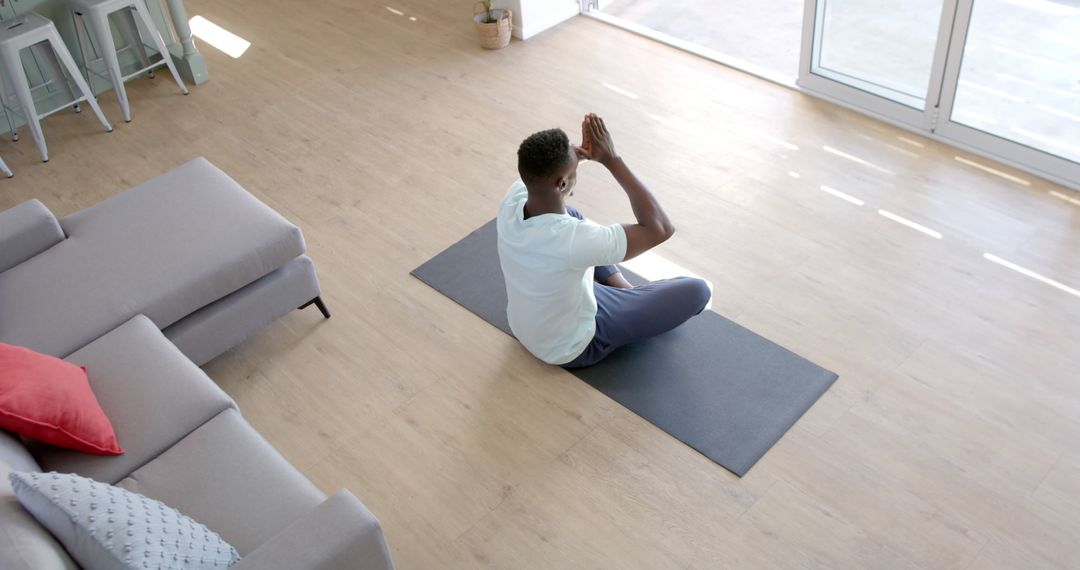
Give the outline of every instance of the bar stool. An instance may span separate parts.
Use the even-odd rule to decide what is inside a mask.
[[[162,37],[153,22],[144,0],[72,0],[74,18],[83,22],[82,28],[75,22],[80,52],[89,78],[89,64],[103,60],[118,99],[125,122],[131,122],[131,112],[124,84],[128,80],[147,72],[153,78],[153,69],[166,64],[183,95],[190,94],[180,77]],[[140,69],[126,75],[121,72],[117,50],[109,23],[109,14],[119,12],[118,28],[127,43],[126,49],[132,49],[140,63]],[[143,24],[162,60],[151,64],[135,20],[136,13]],[[87,60],[86,33],[91,36],[99,49],[101,57],[93,62]]]
[[[80,102],[87,101],[108,133],[113,130],[103,113],[51,20],[32,12],[0,23],[0,66],[11,81],[23,116],[29,126],[43,162],[48,162],[48,152],[39,120],[74,103],[78,112]],[[61,105],[40,113],[35,106],[31,88],[20,57],[20,51],[26,48],[33,48],[47,66],[51,80],[42,85],[58,83],[67,100]],[[19,139],[10,114],[15,112],[5,86],[0,83],[0,103],[4,107],[13,139]],[[67,78],[61,68],[61,64],[78,89],[79,97],[75,97]]]

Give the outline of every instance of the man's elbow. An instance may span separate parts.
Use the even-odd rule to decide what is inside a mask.
[[[651,234],[652,247],[662,244],[673,236],[675,232],[674,226],[670,224],[663,224],[653,229],[652,236]]]
[[[662,241],[665,241],[671,238],[675,234],[676,230],[675,226],[669,222],[662,226]]]

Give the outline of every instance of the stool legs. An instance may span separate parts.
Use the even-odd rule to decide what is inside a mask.
[[[136,11],[144,26],[150,35],[155,47],[158,51],[166,64],[172,76],[183,94],[188,95],[189,91],[180,77],[176,67],[160,33],[152,21],[147,7],[144,0],[135,0]]]
[[[144,0],[133,0],[130,8],[119,9],[118,29],[144,68],[149,66],[150,62],[140,35],[135,17],[141,20],[155,47],[182,92],[187,95],[189,91],[180,77],[167,46],[152,20]],[[89,10],[79,14],[90,29],[90,34],[97,42],[100,55],[103,59],[119,103],[125,122],[131,122],[131,111],[117,54],[115,43],[113,39],[107,13],[96,10]],[[85,51],[82,35],[80,35],[80,49]],[[75,31],[79,32],[77,22]],[[153,77],[153,69],[149,73]]]
[[[102,112],[94,96],[58,32],[53,22],[34,12],[30,12],[4,23],[4,32],[0,39],[0,66],[6,79],[11,82],[23,116],[33,136],[42,161],[46,162],[50,159],[41,124],[42,116],[59,110],[59,108],[50,108],[43,114],[37,110],[29,81],[20,55],[22,50],[29,49],[45,67],[41,72],[49,77],[46,83],[57,83],[69,102],[76,105],[84,100],[88,102],[97,117],[106,130],[111,132],[112,128]],[[10,126],[14,127],[10,114],[12,107],[1,84],[0,97],[6,107]],[[79,90],[75,94],[68,78]]]
[[[131,9],[125,9],[117,12],[117,26],[127,45],[131,47],[136,57],[140,63],[140,68],[145,68],[150,65],[150,61],[143,43],[140,37],[135,19]],[[149,75],[153,78],[153,71],[151,68]]]
[[[83,14],[84,22],[88,22],[92,31],[92,35],[97,42],[99,50],[105,64],[121,109],[124,122],[131,122],[131,113],[124,85],[123,76],[120,69],[116,48],[108,21],[108,14],[96,11]]]
[[[107,132],[112,132],[113,128],[104,115],[100,107],[94,94],[80,72],[73,58],[58,34],[54,31],[49,40],[57,57],[75,83],[81,94],[85,98],[99,120],[105,128]]]
[[[10,110],[13,106],[7,91],[6,85],[5,81],[8,79],[3,77],[3,70],[0,70],[0,102],[5,107],[4,112],[11,134],[12,141],[18,141],[19,139],[15,123],[12,119]]]
[[[38,116],[33,100],[28,81],[17,77],[11,77],[16,96],[36,144],[40,155],[43,161],[48,162],[48,152]],[[3,60],[3,64],[10,73],[14,74],[23,72],[22,63],[17,50],[0,50],[0,56]]]
[[[59,36],[54,31],[47,39],[52,56],[44,58],[52,68],[49,73],[55,73],[55,79],[63,84],[66,91],[70,94],[70,89],[67,85],[60,67],[62,65],[74,81],[100,121],[107,131],[111,132],[112,128],[102,112],[95,98]],[[40,121],[28,82],[24,76],[20,78],[12,78],[16,95],[43,162],[48,162],[48,151]],[[12,49],[0,50],[3,64],[10,73],[21,73],[23,68],[18,50]]]
[[[65,75],[61,70],[60,64],[54,52],[49,45],[43,43],[30,47],[37,55],[39,61],[45,65],[48,75],[57,84],[68,100],[75,100],[76,98],[70,87]],[[75,106],[76,113],[80,110],[78,102]]]
[[[0,160],[0,170],[6,177],[10,178],[14,176],[14,174],[9,167],[8,167],[1,157]]]
[[[75,31],[80,57],[81,69],[92,91],[93,87],[93,75],[89,70],[90,53],[94,53],[85,25],[80,25],[82,22],[82,15],[76,13],[73,9],[72,14],[72,26]]]

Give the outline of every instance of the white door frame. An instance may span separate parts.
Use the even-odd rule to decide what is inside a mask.
[[[1025,168],[1040,176],[1076,188],[1080,183],[1080,163],[959,123],[953,122],[951,118],[962,65],[963,52],[969,30],[974,0],[959,0],[955,23],[951,33],[951,44],[948,50],[950,56],[943,69],[940,116],[939,120],[931,127],[932,131],[945,139],[958,142],[965,146],[978,148],[995,157],[1008,157],[1008,161],[1022,164]]]
[[[886,96],[881,89],[863,80],[820,68],[817,64],[820,59],[821,43],[814,41],[815,31],[822,28],[826,0],[805,0],[798,86],[808,92],[833,101],[842,101],[848,106],[897,123],[920,129],[928,129],[934,118],[926,111],[935,109],[939,97],[944,58],[948,45],[948,35],[944,33],[946,27],[950,27],[957,0],[943,0],[938,39],[935,47],[934,60],[924,102],[912,96],[902,103]]]
[[[805,92],[976,154],[982,155],[1080,191],[1080,164],[1069,160],[950,120],[956,93],[974,0],[943,0],[940,23],[925,103],[922,109],[898,102],[876,93],[870,84],[821,70],[816,65],[820,56],[820,42],[814,42],[815,31],[821,28],[825,0],[805,0],[798,87]],[[839,79],[846,79],[850,84],[843,83]]]

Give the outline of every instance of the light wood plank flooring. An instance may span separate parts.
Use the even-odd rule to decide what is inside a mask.
[[[1080,289],[1080,207],[1050,193],[1080,198],[1073,192],[582,17],[497,53],[479,50],[465,0],[343,0],[316,2],[188,0],[188,9],[253,42],[247,54],[235,60],[200,42],[213,78],[183,98],[164,74],[128,83],[135,121],[123,124],[111,94],[101,99],[117,131],[100,133],[90,115],[63,113],[45,121],[52,161],[39,163],[28,134],[18,144],[0,140],[0,152],[18,175],[0,182],[0,208],[37,196],[61,216],[86,206],[202,154],[303,229],[334,318],[324,322],[313,309],[291,314],[205,368],[271,443],[324,490],[349,487],[382,519],[399,568],[1074,568],[1080,565],[1080,298],[990,262],[982,254],[993,254]],[[561,370],[539,364],[508,337],[408,275],[415,267],[490,218],[515,173],[515,146],[528,133],[555,125],[574,130],[587,110],[605,116],[621,153],[658,194],[680,229],[657,253],[716,283],[714,310],[840,373],[839,381],[745,478],[738,479]],[[595,165],[585,164],[575,203],[600,223],[631,220],[622,191]],[[956,161],[958,155],[1030,181],[1024,186]],[[939,240],[885,218],[880,208],[942,233]],[[865,203],[858,205],[821,190],[824,185]],[[864,159],[859,164],[824,147]]]

